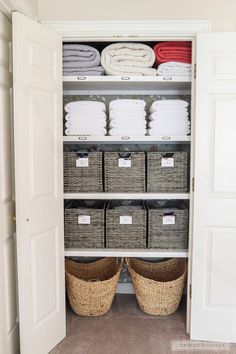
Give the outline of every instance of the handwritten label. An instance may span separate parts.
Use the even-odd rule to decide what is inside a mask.
[[[76,167],[88,167],[89,165],[89,159],[87,158],[79,158],[77,159],[76,160]]]
[[[120,216],[120,224],[132,224],[132,216]]]
[[[174,167],[174,158],[162,158],[161,161],[161,167]]]
[[[173,215],[164,215],[163,218],[163,225],[174,225],[175,223],[175,216]]]
[[[79,215],[78,218],[78,224],[90,224],[90,216],[88,215]]]
[[[121,158],[119,159],[118,160],[118,166],[121,167],[129,167],[127,168],[131,167],[131,160],[129,159]]]

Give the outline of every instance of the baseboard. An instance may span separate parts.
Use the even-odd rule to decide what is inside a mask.
[[[118,283],[118,284],[117,288],[116,293],[121,294],[134,294],[134,291],[133,287],[131,283]]]

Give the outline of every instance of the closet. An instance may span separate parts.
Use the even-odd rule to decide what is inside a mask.
[[[232,157],[236,151],[235,139],[236,123],[236,81],[235,66],[236,34],[198,33],[207,31],[204,26],[194,27],[186,24],[179,28],[168,28],[168,23],[130,24],[125,28],[118,26],[114,31],[109,24],[97,28],[90,23],[77,25],[39,24],[15,12],[13,18],[14,115],[16,206],[17,248],[21,349],[23,354],[46,354],[65,337],[65,300],[64,261],[66,256],[95,257],[145,257],[166,258],[173,257],[188,258],[187,307],[186,329],[191,339],[235,342],[236,286],[234,271],[236,264],[234,250],[236,243],[236,224],[234,214],[236,207],[236,173]],[[64,202],[69,200],[178,200],[188,204],[189,216],[188,249],[166,249],[64,248]],[[158,147],[158,151],[188,151],[190,158],[188,191],[183,193],[112,193],[108,192],[92,193],[63,193],[63,151],[82,150],[92,147],[104,151],[128,151],[135,150],[148,152],[151,146]],[[128,97],[149,99],[183,97],[191,103],[191,135],[182,137],[168,136],[88,136],[64,136],[63,115],[63,101],[86,97],[98,97],[107,104],[115,97]],[[117,77],[113,76],[93,77],[62,77],[62,42],[96,43],[102,47],[107,42],[129,42],[154,43],[172,39],[191,41],[193,50],[192,80],[172,77]],[[62,36],[48,28],[61,32]]]

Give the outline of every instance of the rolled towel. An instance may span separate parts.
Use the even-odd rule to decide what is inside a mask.
[[[160,76],[185,76],[190,77],[191,75],[191,64],[187,63],[175,62],[167,62],[159,65],[157,69],[157,75]]]
[[[63,69],[63,75],[66,76],[100,76],[104,75],[104,68],[101,66],[96,66],[98,67],[84,68],[75,67],[71,68]]]
[[[99,111],[106,111],[106,107],[104,103],[103,102],[93,101],[75,101],[73,102],[67,103],[65,106],[65,111],[69,113],[75,112],[82,108],[85,109],[90,109],[94,110],[96,109]]]
[[[186,128],[190,127],[190,123],[189,121],[185,122],[183,122],[179,120],[175,121],[174,120],[170,122],[166,121],[149,121],[148,123],[148,127],[153,128],[161,128],[159,129],[165,128],[176,129],[181,128]]]
[[[66,43],[64,44],[63,45],[63,67],[65,68],[69,68],[73,67],[73,65],[77,64],[77,67],[83,68],[96,67],[100,65],[101,61],[100,53],[97,49],[87,45],[75,43],[76,44]]]
[[[91,125],[92,123],[93,128],[105,128],[106,126],[106,121],[95,121],[95,120],[91,123],[91,121],[85,120],[81,120],[83,121],[66,121],[65,126],[67,128],[82,128],[80,129],[86,128],[86,129],[91,127]]]
[[[135,128],[141,128],[146,129],[146,121],[138,122],[128,121],[128,119],[125,123],[124,121],[120,122],[115,120],[113,120],[109,122],[109,127],[112,128],[116,127],[119,128],[123,128],[125,129],[130,127]]]
[[[148,120],[154,121],[157,120],[175,120],[188,121],[189,119],[188,112],[181,113],[177,112],[164,113],[160,112],[155,112],[151,114],[150,114],[148,118]]]
[[[121,121],[132,120],[136,121],[140,120],[141,121],[145,120],[146,114],[147,113],[143,111],[139,112],[133,112],[119,111],[118,111],[113,110],[109,112],[109,119],[112,120],[117,120]]]
[[[154,135],[159,136],[159,135],[163,136],[167,135],[168,136],[185,136],[189,134],[190,132],[190,128],[172,129],[170,127],[168,128],[155,128],[147,129],[148,136],[149,135]]]
[[[144,44],[136,43],[114,43],[104,48],[101,54],[101,63],[104,68],[107,75],[127,76],[156,76],[156,69],[152,68],[155,61],[155,55],[151,47]]]
[[[191,42],[181,41],[170,42],[172,41],[168,42],[162,42],[154,46],[154,50],[156,57],[156,63],[157,65],[162,63],[169,62],[174,62],[191,63],[191,57],[192,53],[191,48]]]
[[[134,110],[140,110],[144,111],[145,109],[146,103],[144,100],[138,99],[118,99],[110,102],[109,106],[109,110],[122,109],[133,111]]]

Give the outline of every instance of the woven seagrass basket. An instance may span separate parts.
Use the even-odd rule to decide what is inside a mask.
[[[135,291],[140,308],[146,313],[153,315],[169,315],[175,312],[179,305],[182,295],[185,283],[187,264],[185,259],[171,259],[166,261],[156,262],[149,262],[134,258],[126,258],[126,261]]]
[[[79,200],[74,200],[69,202],[69,203],[65,209],[65,223],[64,221],[65,229],[65,248],[105,248],[105,237],[104,233],[105,221],[105,205],[104,201],[93,201],[89,200],[85,201]]]
[[[166,153],[162,152],[147,152],[147,191],[150,192],[164,193],[179,192],[188,192],[188,153],[183,151],[177,152],[175,151]],[[168,166],[168,161],[173,163]]]
[[[100,316],[108,312],[112,304],[120,274],[121,268],[121,261],[117,258],[104,258],[91,263],[79,263],[74,261],[68,260],[65,261],[66,278],[66,286],[69,302],[74,312],[79,315],[84,316]]]
[[[64,151],[64,189],[65,193],[84,193],[103,192],[103,156],[102,152],[70,152]],[[84,165],[78,162],[83,160],[88,162]]]
[[[126,193],[139,192],[145,192],[145,152],[105,152],[104,156],[105,186],[105,191],[108,192]],[[123,163],[126,162],[126,164]]]

